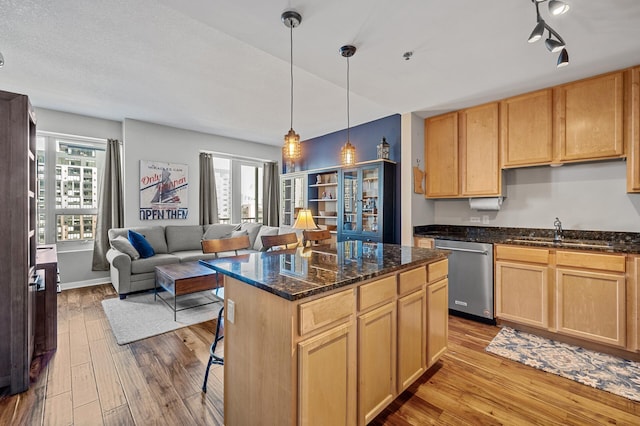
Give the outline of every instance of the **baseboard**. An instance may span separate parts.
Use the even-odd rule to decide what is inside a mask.
[[[87,287],[106,284],[110,284],[112,282],[108,279],[102,278],[97,278],[95,279],[64,283],[60,283],[60,288],[62,291],[71,289]]]

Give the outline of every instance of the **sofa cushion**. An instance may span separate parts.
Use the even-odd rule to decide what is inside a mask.
[[[254,247],[257,236],[259,231],[262,226],[262,224],[258,223],[242,223],[239,229],[242,231],[247,231],[247,232],[249,236],[250,243],[250,247]]]
[[[131,243],[128,239],[123,236],[119,236],[114,239],[110,241],[111,247],[121,252],[126,254],[130,257],[135,260],[140,258],[140,254]]]
[[[131,270],[132,274],[136,274],[150,272],[154,272],[156,266],[179,263],[181,261],[178,257],[171,254],[155,254],[157,255],[147,258],[143,259],[133,260],[131,266]]]
[[[148,258],[154,256],[155,252],[152,247],[142,234],[131,230],[128,230],[128,239],[132,245],[140,255],[141,258]]]
[[[259,251],[264,251],[264,246],[263,246],[261,237],[265,235],[278,235],[279,229],[278,227],[273,227],[264,225],[260,229],[258,233],[254,244],[252,249]]]
[[[188,262],[200,260],[214,259],[216,258],[215,253],[203,253],[201,249],[197,250],[190,250],[180,251],[173,254],[180,259],[180,262]]]
[[[228,238],[231,232],[239,228],[239,225],[235,224],[218,224],[205,225],[205,232],[201,239],[217,239]]]
[[[154,226],[134,227],[128,228],[113,228],[108,231],[109,240],[112,240],[121,235],[127,238],[128,234],[128,230],[132,230],[142,234],[153,248],[156,254],[161,253],[167,253],[167,247],[164,226]]]
[[[167,225],[165,228],[165,234],[169,253],[174,253],[179,251],[192,250],[197,250],[201,248],[200,242],[203,237],[203,227],[200,225]]]

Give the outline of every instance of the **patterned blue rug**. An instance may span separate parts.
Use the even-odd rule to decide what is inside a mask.
[[[521,363],[535,368],[561,376],[598,389],[604,390],[635,401],[640,401],[640,363],[593,351],[515,330],[505,326],[485,349],[486,351]]]

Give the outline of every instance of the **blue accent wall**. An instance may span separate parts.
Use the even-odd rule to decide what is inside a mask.
[[[401,144],[401,116],[397,114],[350,128],[350,142],[356,147],[356,163],[377,159],[377,146],[384,136],[390,146],[390,160],[397,162],[395,184],[396,190],[391,202],[394,202],[395,220],[395,243],[399,243],[401,231],[400,226],[401,212],[400,208],[401,202],[400,195],[401,191],[400,172]],[[302,171],[337,166],[341,164],[341,149],[347,139],[347,131],[346,129],[303,141],[301,144],[302,158],[295,166],[295,171]],[[287,164],[283,161],[283,165]]]

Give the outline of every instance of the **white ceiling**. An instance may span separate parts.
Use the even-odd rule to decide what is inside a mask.
[[[531,45],[526,41],[535,24],[535,10],[531,0],[405,0],[401,1],[369,0],[98,0],[0,0],[0,48],[6,63],[0,71],[0,89],[28,94],[34,106],[116,120],[130,118],[280,146],[289,126],[289,31],[280,20],[281,13],[292,8],[303,15],[302,24],[294,30],[295,128],[303,140],[346,128],[346,60],[337,53],[340,46],[353,43],[359,50],[351,60],[351,126],[396,113],[416,112],[423,117],[640,63],[640,0],[567,0],[572,9],[564,16],[550,17],[545,4],[540,8],[544,19],[566,40],[571,65],[560,69],[555,68],[557,54],[547,52],[542,41]],[[404,51],[414,51],[411,61],[403,60]]]

